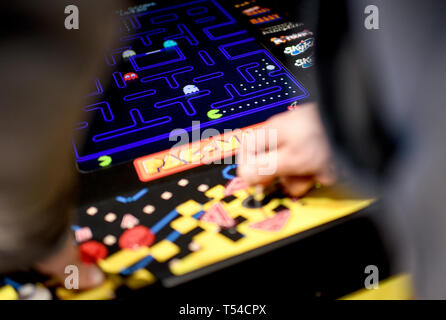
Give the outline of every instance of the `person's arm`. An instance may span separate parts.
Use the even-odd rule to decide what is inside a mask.
[[[320,24],[317,34],[317,66],[319,71],[320,95],[321,99],[319,105],[335,156],[349,172],[351,178],[357,178],[358,186],[374,190],[386,205],[386,212],[378,216],[383,237],[394,252],[399,263],[395,271],[411,271],[414,275],[417,297],[443,300],[446,296],[446,282],[443,276],[446,265],[446,256],[444,248],[446,244],[446,217],[445,212],[446,150],[445,146],[446,132],[445,83],[446,65],[446,43],[443,39],[446,31],[446,25],[443,15],[446,10],[445,1],[419,1],[385,0],[373,1],[379,11],[379,30],[369,30],[364,27],[365,14],[364,10],[370,3],[365,0],[345,0],[340,2],[321,1],[320,14]],[[270,181],[270,175],[259,180],[249,168],[242,164],[238,172],[249,181],[257,182]],[[281,162],[299,163],[300,152],[288,153],[289,158]],[[282,115],[284,126],[290,133],[294,132],[289,119]],[[325,143],[313,142],[323,155]],[[304,140],[296,139],[296,150],[305,145]],[[297,174],[303,168],[295,168]],[[282,124],[276,124],[280,131]],[[308,132],[304,124],[303,129]]]
[[[336,37],[334,33],[339,27],[339,16],[335,10],[326,10],[325,34],[319,33],[319,62],[323,101],[321,107],[336,152],[353,170],[363,185],[373,185],[386,207],[386,214],[381,214],[377,220],[387,244],[399,255],[393,257],[399,262],[396,271],[410,271],[414,276],[416,292],[419,298],[442,299],[446,298],[446,283],[442,273],[446,268],[446,255],[444,249],[446,242],[446,219],[444,201],[446,193],[443,185],[446,178],[445,162],[446,112],[445,104],[446,44],[444,37],[446,26],[444,15],[446,3],[440,0],[413,1],[399,0],[381,0],[372,2],[379,11],[379,29],[369,30],[364,27],[365,14],[364,9],[371,3],[366,0],[348,0],[344,2],[347,26],[346,37]]]

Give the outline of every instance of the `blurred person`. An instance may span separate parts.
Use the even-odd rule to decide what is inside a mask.
[[[444,181],[446,181],[446,113],[445,102],[446,82],[444,78],[446,71],[446,21],[443,16],[446,11],[446,3],[442,1],[377,0],[372,2],[361,0],[320,1],[316,39],[316,60],[319,88],[318,103],[303,104],[299,108],[272,117],[266,124],[266,128],[277,130],[277,147],[272,149],[261,143],[255,148],[245,142],[241,148],[259,161],[239,163],[238,174],[250,184],[264,186],[279,177],[286,192],[294,196],[303,196],[316,182],[331,186],[336,180],[336,167],[351,174],[353,184],[362,186],[364,191],[373,193],[383,200],[386,216],[380,215],[378,221],[383,235],[396,254],[399,268],[412,271],[417,297],[424,299],[446,299],[446,281],[443,276],[446,265],[446,218]],[[379,10],[379,29],[369,30],[364,27],[365,9],[370,4],[375,4]],[[277,167],[274,174],[259,174],[267,156],[272,153],[277,154]]]
[[[103,49],[114,40],[113,34],[118,34],[114,23],[117,0],[82,0],[76,1],[42,0],[38,1],[1,1],[0,6],[0,48],[0,68],[2,75],[0,90],[0,133],[0,273],[4,273],[32,268],[57,278],[63,283],[65,276],[64,272],[67,265],[76,265],[79,269],[79,288],[83,289],[95,286],[103,282],[104,276],[97,266],[84,264],[80,259],[70,229],[72,211],[77,191],[70,139],[70,132],[81,119],[81,107],[85,92],[89,90],[93,76],[99,74],[103,65]],[[63,24],[67,16],[64,12],[66,5],[76,5],[79,9],[79,30],[67,30]]]

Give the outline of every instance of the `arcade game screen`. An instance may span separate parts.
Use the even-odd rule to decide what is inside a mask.
[[[47,290],[47,295],[56,299],[107,299],[115,297],[114,291],[121,286],[136,289],[158,282],[167,288],[193,279],[295,240],[306,231],[353,214],[370,205],[374,200],[357,197],[341,185],[329,188],[317,187],[304,197],[297,199],[289,198],[276,186],[272,186],[259,203],[253,199],[252,192],[236,174],[235,158],[244,130],[258,127],[273,114],[292,111],[302,103],[311,101],[314,34],[301,23],[292,20],[261,1],[224,1],[220,0],[164,1],[142,2],[116,12],[120,27],[119,39],[112,48],[104,48],[104,62],[107,66],[107,73],[91,80],[91,91],[85,93],[85,104],[79,107],[88,114],[90,121],[77,124],[72,133],[73,156],[82,182],[82,196],[72,228],[83,259],[95,263],[108,275],[108,280],[100,288],[78,293],[55,285],[51,280],[38,278],[36,290]],[[32,280],[22,277],[6,277],[0,290],[20,299],[21,288]]]
[[[246,127],[260,123],[272,115],[286,110],[288,106],[310,96],[309,91],[264,47],[246,30],[241,27],[230,13],[216,1],[181,1],[171,5],[148,5],[119,12],[122,34],[116,47],[107,49],[104,58],[109,67],[108,72],[103,78],[92,79],[92,92],[87,95],[91,103],[83,107],[84,111],[94,116],[92,123],[80,123],[74,134],[73,141],[77,164],[80,171],[87,172],[106,166],[133,160],[139,157],[169,149],[185,134],[208,129],[222,133],[226,130]],[[308,34],[300,49],[290,52],[290,56],[297,55],[298,51],[312,48],[313,40]],[[202,139],[203,131],[195,136],[191,134],[191,139]],[[258,15],[248,11],[250,18]],[[135,11],[143,12],[130,14]]]

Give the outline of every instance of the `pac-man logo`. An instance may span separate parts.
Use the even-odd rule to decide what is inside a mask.
[[[253,129],[261,126],[261,123],[205,139],[185,145],[177,147],[157,153],[145,156],[134,160],[134,166],[140,180],[146,182],[189,169],[216,161],[236,154],[241,144],[243,132],[249,129]]]

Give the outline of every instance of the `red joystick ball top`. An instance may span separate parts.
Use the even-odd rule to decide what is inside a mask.
[[[104,259],[108,254],[108,250],[102,243],[92,240],[81,244],[79,247],[81,260],[87,263],[95,263],[100,260]]]
[[[145,226],[139,225],[123,232],[119,240],[119,245],[121,249],[137,249],[143,246],[149,246],[153,244],[155,240],[155,236],[151,230]]]

